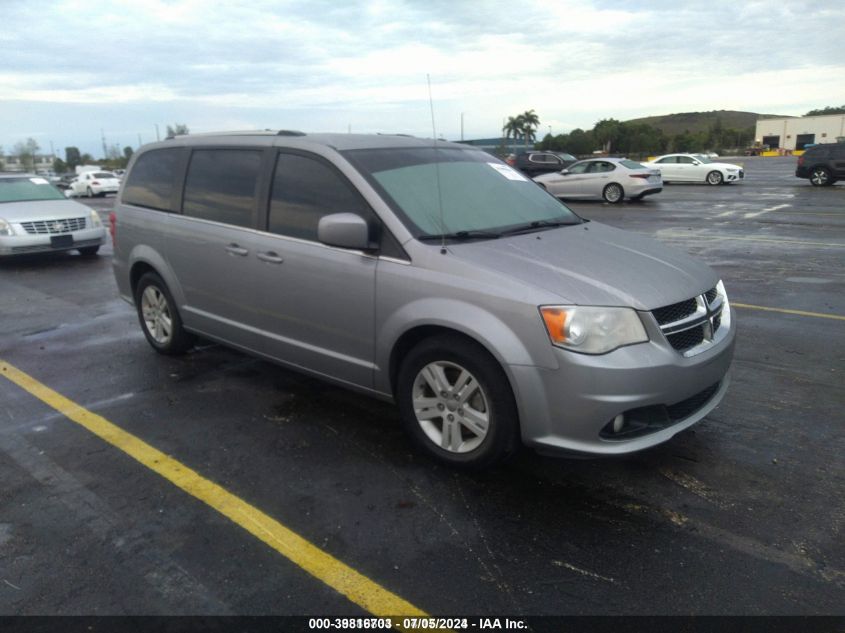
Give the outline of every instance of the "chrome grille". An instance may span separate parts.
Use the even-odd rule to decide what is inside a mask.
[[[667,339],[674,349],[683,352],[696,346],[703,342],[705,338],[705,326],[701,324],[674,334],[668,334]]]
[[[86,217],[76,218],[54,220],[44,220],[25,222],[21,222],[22,228],[29,234],[59,234],[68,233],[86,228]]]
[[[670,345],[677,351],[685,356],[691,356],[704,350],[715,342],[717,332],[722,327],[724,302],[715,287],[702,294],[690,299],[653,310],[652,313]]]
[[[681,320],[686,317],[696,312],[697,305],[694,298],[688,300],[660,308],[653,311],[655,317],[660,325],[670,323]]]

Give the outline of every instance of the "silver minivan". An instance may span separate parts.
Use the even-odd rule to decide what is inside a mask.
[[[711,268],[655,241],[583,219],[517,171],[488,154],[468,146],[401,136],[301,133],[284,131],[184,136],[145,146],[134,154],[116,204],[114,271],[121,296],[135,305],[144,334],[154,349],[165,354],[185,353],[197,335],[397,404],[402,422],[419,447],[444,462],[481,468],[507,458],[522,444],[546,453],[621,454],[652,447],[699,421],[720,403],[726,391],[736,329],[723,283]]]

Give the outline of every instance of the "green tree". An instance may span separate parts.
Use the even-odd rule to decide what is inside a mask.
[[[190,134],[190,130],[186,124],[176,123],[172,126],[167,124],[167,138],[172,138],[178,135],[186,135]]]
[[[17,143],[14,148],[14,154],[18,156],[26,171],[32,171],[34,168],[36,154],[40,148],[39,144],[32,138],[30,137],[25,141]]]
[[[131,158],[134,152],[133,148],[130,146],[125,146],[123,149],[123,155],[126,162],[127,163]]]
[[[809,111],[805,116],[829,115],[830,114],[845,114],[845,104],[840,106],[828,106],[821,109],[817,109]]]
[[[0,171],[2,171],[5,167],[4,156],[4,152],[2,146],[0,146]]]
[[[69,171],[74,170],[76,166],[82,164],[80,152],[77,147],[72,146],[65,148],[65,162]]]
[[[602,146],[603,150],[608,153],[612,152],[614,144],[618,141],[620,133],[620,121],[612,119],[604,119],[596,123],[593,129],[593,136]]]
[[[595,147],[596,142],[591,131],[585,131],[577,127],[569,133],[566,138],[566,145],[560,148],[577,156],[590,155]]]
[[[65,173],[69,170],[67,163],[58,157],[54,159],[52,169],[57,174],[61,174]]]

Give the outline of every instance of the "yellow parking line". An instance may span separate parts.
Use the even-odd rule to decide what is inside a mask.
[[[375,616],[395,616],[399,615],[426,616],[424,612],[314,545],[274,519],[235,495],[114,424],[68,399],[10,364],[0,360],[0,374],[60,413],[160,475],[184,491],[208,505],[265,543],[298,566]]]
[[[845,321],[845,316],[825,313],[820,313],[807,311],[761,306],[750,304],[738,303],[731,301],[731,305],[739,308],[752,309],[804,316],[840,320]]]

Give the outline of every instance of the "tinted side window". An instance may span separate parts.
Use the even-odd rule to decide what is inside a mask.
[[[671,163],[673,164],[677,163],[677,157],[673,156],[669,156],[671,157],[666,157],[659,160],[657,162],[661,164],[667,164]]]
[[[158,210],[171,211],[171,197],[173,190],[174,173],[178,166],[180,150],[175,148],[149,151],[141,155],[135,163],[125,185],[122,197],[124,203]]]
[[[572,164],[568,169],[570,173],[585,173],[590,165],[592,163],[585,162],[581,163]]]
[[[254,226],[254,211],[256,207],[257,185],[262,152],[258,150],[213,149],[215,150],[195,150],[192,154],[186,180],[183,204],[183,213],[188,216],[211,220],[237,226],[250,227]]]
[[[325,215],[346,212],[356,213],[369,221],[371,215],[369,209],[354,189],[327,165],[320,161],[300,155],[279,153],[271,193],[268,229],[272,233],[309,240],[316,241],[318,221]]]

